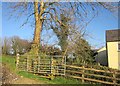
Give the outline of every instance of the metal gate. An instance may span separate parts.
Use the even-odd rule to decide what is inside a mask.
[[[65,75],[65,74],[66,66],[65,68],[66,62],[66,57],[60,56],[61,55],[57,56],[58,55],[52,56],[46,56],[32,55],[17,55],[16,64],[17,69],[20,71],[26,71],[39,74],[46,75]]]

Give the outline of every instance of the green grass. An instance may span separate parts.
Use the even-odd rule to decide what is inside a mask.
[[[63,76],[58,76],[56,77],[52,80],[51,80],[44,78],[40,77],[40,75],[36,75],[31,73],[29,73],[25,71],[20,71],[16,70],[15,61],[15,57],[11,56],[2,56],[2,62],[6,64],[7,64],[7,65],[10,69],[10,70],[20,76],[21,76],[32,79],[37,80],[39,80],[45,82],[47,84],[80,84],[81,83],[80,80],[72,79],[68,78],[70,79],[66,78],[62,77]]]
[[[2,56],[0,56],[0,62],[2,62]]]
[[[27,78],[34,79],[35,79],[46,82],[46,84],[80,84],[81,82],[77,80],[73,79],[68,79],[61,76],[58,76],[56,77],[52,80],[46,79],[48,78],[43,78],[38,75],[35,75],[27,72],[21,71],[22,72],[18,72],[18,74]]]
[[[9,67],[12,72],[16,72],[15,59],[15,57],[11,56],[2,56],[2,63],[4,63]]]

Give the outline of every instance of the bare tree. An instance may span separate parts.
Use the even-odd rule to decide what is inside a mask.
[[[86,26],[86,22],[89,22],[89,20],[93,19],[97,13],[99,8],[104,6],[106,8],[112,10],[110,9],[116,8],[115,5],[107,3],[103,3],[95,2],[97,3],[87,2],[88,3],[80,2],[63,2],[65,3],[61,2],[45,2],[42,0],[39,3],[38,0],[35,0],[35,2],[21,2],[12,4],[13,11],[17,11],[17,13],[19,9],[20,14],[28,12],[28,16],[25,22],[22,26],[24,26],[29,20],[32,15],[34,15],[35,26],[34,35],[33,43],[31,49],[30,53],[38,54],[39,52],[40,41],[41,37],[41,33],[44,28],[46,28],[51,29],[51,25],[55,26],[59,26],[60,25],[64,26],[63,20],[62,22],[60,19],[60,14],[62,13],[66,13],[66,11],[70,13],[68,14],[71,14],[73,18],[73,23],[77,23],[75,24],[81,23],[83,27]]]

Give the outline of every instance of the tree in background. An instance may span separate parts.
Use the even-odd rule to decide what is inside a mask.
[[[11,47],[10,44],[10,39],[6,37],[3,39],[2,50],[2,54],[6,55],[9,54],[10,48]]]
[[[81,27],[78,25],[72,25],[70,31],[69,30],[68,43],[68,48],[67,52],[68,58],[67,59],[69,63],[74,64],[86,63],[90,63],[94,62],[93,53],[91,49],[91,47],[87,40],[85,38],[87,34],[85,30],[81,28],[80,30],[77,29]]]
[[[79,38],[75,43],[76,43],[74,47],[75,47],[75,54],[76,58],[75,59],[75,63],[79,64],[82,63],[93,63],[94,62],[94,58],[92,56],[92,52],[91,47],[88,42],[84,39],[83,38]]]
[[[62,52],[65,52],[66,49],[68,44],[67,41],[69,34],[69,28],[68,23],[70,20],[70,18],[65,16],[64,14],[61,14],[60,17],[61,20],[60,21],[64,24],[60,24],[60,26],[58,27],[51,26],[51,27],[56,35],[59,41],[59,44],[61,47]]]
[[[11,39],[12,44],[12,48],[15,56],[18,52],[21,54],[23,54],[29,51],[31,47],[30,41],[29,43],[28,40],[21,39],[21,38],[17,36],[13,36]]]
[[[61,55],[62,53],[60,49],[53,46],[44,46],[44,47],[41,51],[47,55]]]
[[[94,62],[93,53],[91,49],[91,47],[88,42],[87,42],[85,38],[81,37],[80,37],[75,40],[71,42],[72,41],[69,42],[67,54],[68,55],[67,62],[68,60],[68,64],[74,64],[78,65],[82,63],[86,63],[85,64],[89,63],[93,63]]]
[[[5,37],[2,44],[2,54],[6,55],[11,54],[12,54],[16,55],[18,51],[20,54],[23,54],[29,51],[31,47],[31,44],[28,40],[22,39],[21,38],[17,36],[12,36],[14,37],[8,37],[10,38]]]

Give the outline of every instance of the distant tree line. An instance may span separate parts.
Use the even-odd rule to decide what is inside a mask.
[[[11,37],[7,37],[3,38],[2,45],[2,54],[7,55],[11,55],[9,54],[13,55],[16,55],[17,53],[22,54],[24,54],[30,51],[32,42],[25,39],[22,39],[18,36],[15,36]],[[45,53],[47,55],[61,55],[61,50],[60,49],[55,47],[51,45],[47,46],[49,45],[40,45],[39,51],[40,49],[41,51],[41,52]]]
[[[31,46],[31,42],[27,41],[29,40],[21,39],[21,38],[17,36],[13,36],[13,37],[6,38],[8,37],[3,38],[2,49],[2,54],[6,55],[11,54],[12,55],[16,55],[18,53],[23,54],[29,51]]]

